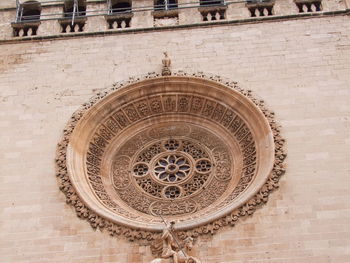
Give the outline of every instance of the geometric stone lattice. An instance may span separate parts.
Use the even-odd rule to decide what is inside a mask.
[[[283,140],[279,134],[279,129],[273,120],[274,114],[265,109],[262,102],[253,98],[251,94],[237,87],[236,83],[223,80],[217,76],[209,78],[200,73],[190,77],[183,73],[178,73],[171,77],[162,77],[155,74],[117,84],[110,90],[98,95],[74,114],[65,131],[64,137],[58,148],[57,166],[61,189],[67,195],[67,202],[74,206],[79,217],[87,219],[93,227],[106,228],[113,235],[123,234],[131,239],[144,239],[151,240],[157,237],[164,227],[161,217],[176,221],[176,228],[181,238],[217,231],[221,226],[232,225],[241,217],[252,213],[256,207],[265,202],[270,191],[277,187],[278,178],[284,173],[283,162],[285,155],[283,148]]]

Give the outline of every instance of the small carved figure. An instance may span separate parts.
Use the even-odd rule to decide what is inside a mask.
[[[178,256],[176,251],[174,250],[176,246],[175,247],[174,239],[172,235],[174,224],[173,220],[168,227],[168,224],[167,226],[163,231],[161,239],[163,240],[163,242],[161,258],[173,258],[173,262],[176,263],[178,263]]]
[[[171,68],[170,70],[171,63],[171,59],[169,57],[167,52],[164,52],[164,56],[165,56],[162,61],[163,66],[162,71],[162,76],[170,76],[171,74]]]

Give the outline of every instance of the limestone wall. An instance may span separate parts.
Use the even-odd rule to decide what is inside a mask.
[[[269,202],[252,216],[240,222],[233,228],[226,228],[214,236],[203,237],[198,240],[195,253],[205,263],[239,263],[243,262],[276,263],[346,263],[350,261],[349,149],[350,109],[350,48],[350,21],[347,15],[338,15],[304,19],[245,24],[182,29],[163,31],[26,42],[0,45],[0,125],[1,129],[0,156],[0,252],[0,262],[75,262],[94,263],[98,262],[147,263],[152,259],[149,247],[129,242],[121,238],[112,238],[108,234],[93,230],[86,221],[78,219],[71,207],[65,204],[65,198],[60,191],[55,177],[54,162],[56,147],[65,124],[75,110],[92,96],[115,82],[132,76],[161,70],[162,51],[168,50],[173,63],[173,70],[200,71],[216,74],[238,81],[241,87],[249,89],[266,101],[267,105],[276,112],[276,117],[283,126],[283,134],[287,141],[287,173],[283,176],[280,189],[271,195]]]

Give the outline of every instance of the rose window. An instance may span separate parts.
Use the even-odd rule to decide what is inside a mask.
[[[185,76],[180,75],[163,78],[158,76],[127,84],[121,83],[113,87],[108,95],[100,95],[91,102],[84,104],[84,110],[70,118],[75,125],[70,124],[65,131],[65,136],[59,146],[60,154],[56,160],[62,189],[65,193],[70,204],[74,205],[79,216],[88,219],[95,227],[108,226],[111,232],[133,233],[133,238],[153,238],[149,233],[159,233],[164,227],[161,217],[177,220],[177,230],[200,234],[208,232],[220,225],[233,224],[238,215],[249,214],[255,209],[254,204],[262,204],[284,170],[282,163],[285,156],[282,149],[283,143],[278,130],[271,130],[270,121],[274,126],[273,114],[264,109],[259,109],[261,101],[250,98],[251,94],[242,90],[232,82],[222,83],[220,79]],[[129,229],[119,231],[119,227]],[[250,209],[247,213],[244,209]]]

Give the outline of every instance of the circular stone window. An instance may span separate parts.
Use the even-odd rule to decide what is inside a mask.
[[[72,121],[65,131],[65,137],[59,146],[58,167],[62,190],[66,193],[68,202],[74,205],[79,216],[88,219],[94,227],[108,228],[111,234],[124,234],[131,238],[153,238],[152,233],[159,233],[164,227],[162,219],[174,220],[178,231],[198,234],[218,229],[222,225],[232,224],[241,216],[251,213],[257,205],[266,201],[267,193],[275,187],[279,177],[283,172],[282,162],[285,156],[282,149],[283,141],[279,136],[278,129],[273,123],[272,115],[247,93],[233,85],[203,78],[183,76],[161,77],[155,76],[115,87],[109,92],[101,94],[72,117]]]

